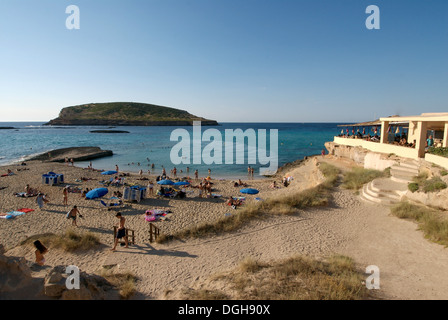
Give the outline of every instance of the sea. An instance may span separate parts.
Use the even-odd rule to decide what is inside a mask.
[[[254,168],[254,177],[260,177],[260,168],[266,168],[277,162],[278,167],[290,162],[309,156],[320,154],[326,141],[332,141],[334,136],[340,133],[339,123],[221,123],[216,126],[202,126],[199,131],[191,127],[158,126],[154,127],[131,126],[119,127],[89,126],[44,126],[44,122],[0,122],[0,127],[13,127],[14,129],[0,130],[0,165],[8,165],[22,162],[31,156],[62,148],[93,146],[113,151],[113,156],[92,160],[93,168],[103,170],[115,170],[116,164],[120,171],[138,173],[141,169],[146,175],[149,169],[151,174],[160,174],[164,167],[168,175],[175,166],[179,177],[186,174],[188,168],[191,177],[196,169],[201,177],[207,176],[209,169],[213,178],[245,178],[249,166]],[[230,149],[225,146],[225,136],[231,132],[255,133],[257,148],[252,148],[248,138],[243,142],[244,155],[238,147],[236,138],[233,147],[234,154],[228,155]],[[92,133],[93,130],[115,130],[126,131],[129,133]],[[89,161],[75,162],[76,166],[85,167],[89,166]],[[212,148],[217,142],[223,148]],[[213,136],[208,141],[206,136]],[[226,157],[234,161],[226,161]]]

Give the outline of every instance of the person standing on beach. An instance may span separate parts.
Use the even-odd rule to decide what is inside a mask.
[[[195,179],[197,182],[198,178],[198,171],[196,168],[194,175],[195,173]]]
[[[64,206],[67,206],[68,204],[68,189],[69,188],[65,187],[63,189],[63,202]]]
[[[119,169],[118,165],[115,165],[115,170],[118,174],[119,173]]]
[[[67,218],[71,218],[72,220],[72,225],[77,227],[76,218],[77,220],[77,215],[78,213],[81,218],[82,216],[77,208],[76,204],[69,212],[67,216]]]
[[[74,160],[72,157],[70,161],[72,166],[74,166]]]
[[[39,207],[39,209],[42,209],[44,205],[44,195],[41,193],[40,192],[37,196],[36,201]]]
[[[116,236],[114,245],[112,249],[110,250],[115,251],[116,249],[116,247],[118,243],[119,239],[124,238],[125,242],[125,247],[128,248],[128,239],[126,235],[125,220],[124,216],[123,218],[120,212],[119,211],[116,215],[117,218],[119,219],[117,235]]]
[[[148,188],[148,195],[152,196],[153,194],[153,189],[154,185],[152,181],[153,180],[149,181]]]

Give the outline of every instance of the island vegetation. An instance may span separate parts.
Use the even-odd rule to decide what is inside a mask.
[[[207,119],[193,115],[186,111],[173,108],[144,103],[124,102],[114,102],[110,103],[96,103],[67,107],[61,110],[58,118],[52,120],[44,125],[93,125],[116,126],[188,126],[193,125],[193,121],[201,121],[201,125],[219,125],[216,121]]]

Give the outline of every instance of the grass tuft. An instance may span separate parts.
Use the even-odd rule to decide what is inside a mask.
[[[225,294],[219,290],[201,288],[200,292],[212,293],[217,296],[224,296],[228,299],[247,300],[356,300],[368,298],[368,291],[363,283],[365,275],[357,271],[354,262],[351,258],[339,255],[335,255],[324,261],[317,260],[304,256],[295,256],[284,260],[272,262],[268,264],[261,264],[251,259],[246,259],[234,270],[218,276],[213,280],[219,281],[219,288],[225,287],[229,293]],[[187,299],[200,299],[201,295],[192,290],[184,291]]]
[[[60,235],[49,233],[37,235],[31,237],[22,242],[21,244],[31,243],[38,239],[47,246],[52,246],[52,247],[61,249],[67,252],[72,252],[80,250],[88,250],[97,247],[100,243],[99,238],[94,234],[89,232],[83,233],[79,233],[73,230],[67,230],[64,234]]]
[[[129,272],[115,272],[112,270],[102,269],[100,272],[100,276],[104,277],[110,283],[119,290],[120,298],[126,300],[132,297],[136,292],[136,285],[137,277],[133,274]]]
[[[342,186],[347,189],[354,190],[358,190],[365,184],[377,178],[385,177],[389,174],[388,171],[384,171],[384,172],[376,170],[370,169],[358,168],[354,168],[351,172],[347,172],[344,176]]]
[[[423,231],[426,238],[436,243],[448,246],[448,219],[445,213],[441,211],[408,203],[409,202],[402,202],[391,208],[391,213],[395,216],[402,219],[408,219],[414,221],[419,225],[419,229]]]

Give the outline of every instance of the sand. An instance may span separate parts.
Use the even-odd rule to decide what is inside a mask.
[[[445,289],[448,285],[448,251],[443,247],[426,240],[415,224],[390,216],[388,207],[363,203],[354,192],[337,188],[333,195],[333,201],[328,207],[305,210],[291,216],[278,216],[254,221],[235,232],[198,239],[177,240],[166,244],[149,243],[148,225],[142,216],[145,210],[153,208],[164,208],[173,212],[169,219],[154,223],[167,235],[192,225],[215,221],[228,214],[238,214],[238,209],[234,210],[224,204],[226,197],[240,195],[231,180],[224,181],[214,180],[214,189],[224,197],[216,199],[199,199],[196,190],[185,199],[162,199],[150,198],[120,210],[127,219],[127,227],[135,230],[137,244],[128,248],[118,247],[116,252],[109,251],[113,241],[112,227],[116,222],[114,211],[108,211],[96,201],[82,199],[79,194],[69,194],[69,205],[77,205],[85,218],[80,220],[78,231],[91,231],[99,236],[103,244],[98,250],[72,254],[51,250],[47,255],[47,267],[59,265],[76,265],[86,272],[94,272],[104,265],[118,265],[120,270],[133,272],[138,278],[136,299],[164,299],[168,291],[173,292],[168,297],[176,297],[175,292],[187,287],[198,287],[212,275],[235,268],[239,262],[249,257],[264,261],[278,260],[297,254],[303,254],[319,258],[336,253],[344,254],[354,258],[360,270],[364,270],[368,265],[377,265],[381,273],[381,289],[374,292],[375,297],[387,299],[447,299],[448,295]],[[100,186],[98,181],[105,178],[98,173],[62,164],[32,162],[25,167],[30,170],[16,172],[17,166],[1,167],[0,172],[12,169],[17,175],[0,178],[0,187],[9,186],[1,192],[0,213],[26,207],[37,210],[11,220],[0,219],[0,243],[9,249],[7,255],[24,257],[33,260],[33,248],[17,245],[31,235],[48,232],[61,233],[72,226],[65,216],[68,209],[62,205],[62,186],[46,186],[41,183],[41,174],[51,171],[64,174],[66,182],[83,188]],[[247,202],[253,202],[257,196],[263,199],[282,193],[294,192],[314,186],[324,179],[316,167],[316,157],[306,161],[289,172],[293,179],[289,187],[273,190],[268,187],[274,179],[254,180],[241,179],[252,187],[259,189],[261,194],[247,197]],[[51,202],[41,210],[37,209],[35,198],[27,199],[14,197],[13,192],[22,192],[27,183],[49,195]],[[325,158],[331,163],[345,170],[353,166],[352,162]],[[98,180],[74,182],[82,176]],[[137,175],[127,181],[137,181]]]

